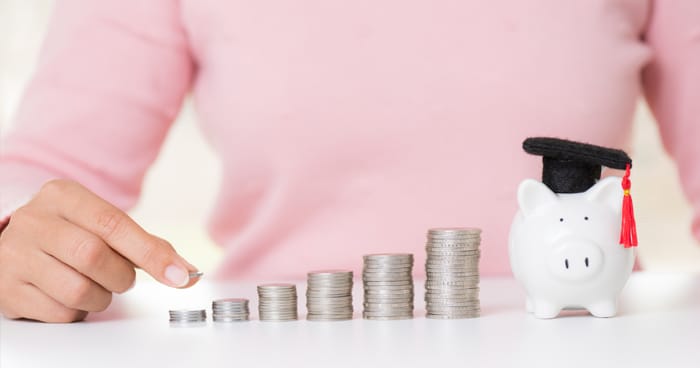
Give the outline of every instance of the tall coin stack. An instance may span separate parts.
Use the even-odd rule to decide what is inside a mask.
[[[259,319],[262,321],[289,321],[298,319],[297,306],[297,299],[296,286],[293,284],[264,284],[257,287],[259,299]]]
[[[214,322],[228,322],[245,321],[249,320],[249,303],[248,299],[238,298],[230,298],[226,299],[213,300],[212,304],[212,317]]]
[[[373,320],[392,320],[413,318],[414,298],[412,271],[414,259],[412,254],[396,253],[398,254],[376,254],[364,256],[363,278],[364,294],[364,303],[363,318]]]
[[[444,319],[474,318],[479,316],[480,312],[479,289],[479,271],[478,266],[480,255],[480,239],[481,230],[476,228],[440,228],[428,230],[426,248],[427,254],[426,267],[425,300],[426,304],[427,318]]]
[[[352,297],[353,277],[353,272],[348,270],[330,270],[326,271],[314,271],[308,273],[307,288],[306,296],[307,300],[307,320],[320,321],[326,321],[349,320],[353,318],[353,301]]]

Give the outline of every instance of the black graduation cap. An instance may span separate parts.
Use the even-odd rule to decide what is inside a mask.
[[[631,168],[632,160],[623,150],[614,149],[556,138],[544,137],[528,138],[523,142],[523,149],[530,154],[542,156],[543,160],[542,182],[550,188],[554,193],[577,193],[586,191],[600,179],[602,166],[614,169],[624,170],[629,166]]]

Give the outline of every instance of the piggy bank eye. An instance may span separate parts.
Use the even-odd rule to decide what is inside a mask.
[[[590,219],[588,218],[590,217],[586,216],[585,215],[584,220],[588,221]]]
[[[560,222],[564,222],[564,218],[560,218],[559,220]]]

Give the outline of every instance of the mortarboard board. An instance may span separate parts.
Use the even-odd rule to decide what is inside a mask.
[[[621,170],[625,170],[633,162],[623,150],[607,148],[590,144],[576,142],[557,138],[538,137],[526,139],[523,143],[523,149],[528,153],[543,157],[542,182],[550,188],[554,193],[577,193],[586,191],[600,179],[602,166]]]
[[[590,144],[549,137],[537,137],[535,138],[527,138],[523,143],[523,149],[528,153],[543,157],[542,182],[556,193],[578,193],[587,191],[600,179],[602,166],[626,171],[622,181],[622,189],[624,193],[622,211],[622,221],[620,243],[626,247],[637,246],[636,228],[630,192],[631,184],[629,178],[632,161],[628,155],[622,150],[603,147]]]

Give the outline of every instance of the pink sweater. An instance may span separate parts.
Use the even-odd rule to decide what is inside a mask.
[[[265,278],[301,277],[305,271],[320,268],[360,268],[362,253],[395,251],[414,252],[420,274],[426,228],[436,226],[477,226],[483,228],[481,270],[486,274],[508,273],[507,234],[516,206],[516,187],[523,178],[540,176],[541,160],[521,152],[521,142],[527,136],[548,135],[625,148],[637,99],[645,93],[658,119],[665,146],[677,161],[685,190],[696,210],[700,208],[700,22],[700,0],[505,0],[483,1],[435,0],[259,0],[255,1],[173,0],[60,0],[57,7],[37,72],[18,111],[16,128],[3,140],[0,161],[0,215],[9,215],[51,177],[73,178],[125,210],[134,205],[139,195],[141,183],[186,95],[192,93],[205,135],[223,161],[223,182],[209,226],[213,238],[228,250],[219,276]],[[700,222],[694,222],[695,235],[700,235]]]

